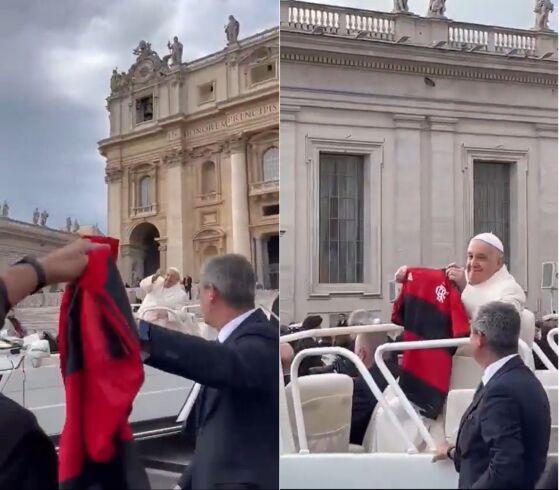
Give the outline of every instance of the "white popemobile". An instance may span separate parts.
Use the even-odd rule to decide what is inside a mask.
[[[450,461],[431,463],[436,441],[445,439],[454,443],[462,415],[470,403],[483,371],[472,358],[462,355],[454,355],[449,394],[442,414],[435,422],[423,419],[408,400],[385,364],[383,357],[384,352],[412,349],[426,349],[467,345],[469,338],[458,339],[384,343],[375,352],[375,362],[388,382],[388,388],[382,393],[358,356],[349,350],[337,347],[313,348],[299,352],[292,361],[290,372],[292,381],[286,386],[280,381],[280,488],[458,488],[458,475]],[[338,354],[351,360],[361,373],[378,402],[372,414],[362,445],[358,446],[349,444],[353,383],[349,376],[342,374],[316,374],[298,378],[298,368],[304,356]],[[519,352],[525,363],[534,371],[533,351],[548,369],[534,372],[544,387],[550,402],[552,418],[549,458],[557,459],[558,443],[558,370],[533,340],[535,331],[534,316],[524,311]],[[400,332],[402,327],[392,324],[377,324],[365,326],[326,328],[299,332],[281,337],[281,343],[312,337],[331,337],[335,335],[381,332],[391,333]],[[557,351],[557,328],[547,336],[552,348]]]

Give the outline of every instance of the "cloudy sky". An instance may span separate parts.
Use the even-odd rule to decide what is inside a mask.
[[[48,210],[50,214],[48,225],[54,228],[64,227],[66,216],[76,217],[81,224],[97,224],[106,231],[106,190],[104,180],[104,161],[97,151],[97,141],[108,136],[108,119],[105,105],[112,68],[117,65],[120,70],[127,70],[136,58],[131,52],[142,38],[149,41],[160,56],[167,54],[166,42],[177,34],[184,47],[183,60],[188,61],[222,49],[225,45],[224,27],[231,12],[241,23],[240,37],[245,37],[278,24],[278,0],[1,0],[0,38],[4,59],[0,75],[0,202],[9,201],[11,218],[30,221],[35,207]]]
[[[135,59],[131,52],[141,38],[150,41],[161,56],[167,53],[166,42],[177,34],[184,45],[184,60],[192,60],[225,47],[223,27],[231,12],[241,21],[241,38],[277,24],[278,0],[1,0],[0,41],[4,55],[0,78],[0,202],[7,198],[10,205],[10,217],[29,222],[35,206],[50,211],[49,225],[56,228],[64,226],[66,216],[70,215],[83,224],[99,224],[102,230],[106,230],[106,192],[104,180],[104,161],[97,153],[97,142],[108,135],[108,119],[104,105],[113,66],[126,71]],[[523,28],[532,27],[534,0],[448,0],[448,15],[451,19]],[[321,3],[346,5],[384,11],[392,10],[393,0],[330,0]],[[408,0],[412,12],[424,14],[427,9],[428,0]],[[551,27],[557,28],[556,14]]]

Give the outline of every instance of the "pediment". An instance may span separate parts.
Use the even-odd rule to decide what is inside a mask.
[[[193,240],[198,241],[214,240],[225,237],[225,233],[222,228],[215,227],[217,228],[206,229],[198,232],[194,235]]]

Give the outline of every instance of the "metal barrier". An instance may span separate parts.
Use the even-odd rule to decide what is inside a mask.
[[[351,334],[368,333],[377,333],[402,332],[404,327],[390,323],[388,324],[380,324],[362,325],[343,327],[332,327],[307,330],[290,334],[284,335],[280,337],[280,343],[287,343],[306,338],[331,337]]]
[[[533,351],[542,362],[548,370],[557,371],[557,368],[548,357],[542,350],[539,345],[535,342],[533,342],[532,349]]]
[[[554,340],[554,336],[558,337],[558,328],[553,328],[548,332],[547,336],[547,340],[552,350],[557,354],[558,354],[558,345],[557,341]]]

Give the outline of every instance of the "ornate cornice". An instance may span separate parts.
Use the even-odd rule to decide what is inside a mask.
[[[219,143],[215,143],[211,144],[197,147],[188,148],[186,151],[186,155],[187,159],[196,159],[208,157],[217,154],[221,153],[224,149],[226,145]]]
[[[281,61],[312,64],[326,65],[365,70],[392,72],[449,78],[453,78],[537,85],[556,87],[558,83],[557,76],[552,74],[523,72],[519,71],[494,69],[453,65],[446,65],[439,63],[427,63],[423,62],[391,59],[383,59],[366,56],[331,53],[313,53],[295,49],[283,48],[281,54]]]
[[[177,147],[165,150],[162,160],[163,166],[167,168],[178,166],[184,164],[184,158],[185,154],[184,149]]]
[[[107,166],[106,169],[105,181],[106,183],[117,182],[121,180],[122,178],[123,172],[122,168],[118,167],[119,168],[111,167]]]
[[[247,138],[245,134],[241,132],[235,135],[228,139],[225,147],[227,152],[232,153],[242,153],[246,152]]]

